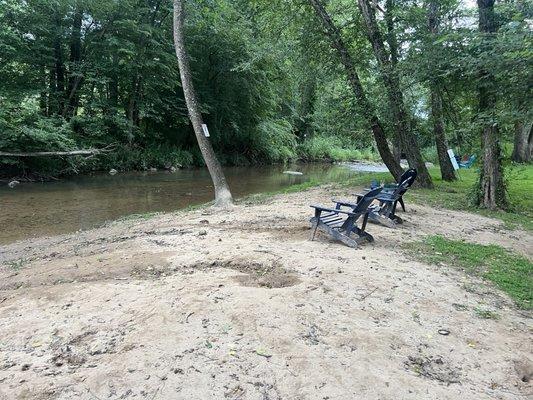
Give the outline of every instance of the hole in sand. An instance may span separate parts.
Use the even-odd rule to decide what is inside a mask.
[[[217,260],[212,262],[197,264],[192,267],[196,269],[221,268],[231,269],[242,273],[246,275],[236,276],[234,279],[243,286],[252,287],[275,288],[280,288],[293,286],[299,283],[300,281],[294,272],[287,270],[282,264],[277,261],[269,262],[262,262],[246,260]]]

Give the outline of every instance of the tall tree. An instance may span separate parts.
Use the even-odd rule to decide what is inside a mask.
[[[70,55],[68,85],[66,95],[66,100],[62,112],[62,117],[68,117],[76,115],[79,101],[79,96],[78,92],[83,76],[80,70],[80,64],[82,55],[81,29],[82,25],[83,11],[77,5],[74,11],[71,36],[70,41]]]
[[[483,165],[480,171],[480,177],[479,181],[480,191],[477,201],[480,206],[490,209],[504,209],[508,207],[501,157],[501,150],[499,140],[499,128],[495,116],[496,98],[497,100],[494,78],[489,70],[481,66],[479,73],[479,110],[483,123],[481,140],[482,146]],[[495,0],[477,0],[479,16],[479,29],[482,35],[482,44],[486,51],[490,51],[498,26],[494,9]]]
[[[366,27],[367,35],[377,61],[381,77],[384,83],[387,93],[388,100],[391,108],[395,134],[400,140],[402,150],[406,152],[407,159],[411,167],[416,168],[418,172],[418,184],[423,187],[432,187],[432,181],[421,154],[416,137],[414,135],[410,126],[409,116],[406,109],[397,70],[394,66],[384,44],[383,37],[377,22],[374,7],[369,0],[358,0],[358,4]]]
[[[196,93],[193,84],[190,68],[188,54],[185,47],[184,26],[184,13],[183,0],[174,0],[173,4],[174,8],[174,41],[176,54],[178,61],[182,86],[187,107],[199,147],[214,184],[215,192],[215,205],[223,207],[231,205],[233,201],[231,193],[221,166],[215,154],[209,139],[204,133],[203,128],[203,121]]]
[[[323,5],[320,0],[308,0],[325,29],[326,34],[331,42],[331,46],[336,50],[347,74],[348,82],[354,94],[360,109],[363,113],[365,119],[370,126],[374,136],[378,150],[383,161],[393,176],[397,179],[400,177],[403,171],[400,165],[394,157],[387,142],[386,136],[381,123],[368,99],[356,70],[354,61],[347,48],[338,29]]]
[[[525,122],[520,121],[515,123],[514,150],[513,148],[512,159],[513,161],[521,163],[530,163],[533,159],[533,121],[530,120]]]
[[[436,74],[431,76],[429,84],[430,89],[431,116],[433,129],[441,173],[442,179],[446,181],[452,181],[456,180],[455,171],[447,152],[448,145],[445,133],[445,127],[443,113],[442,86]],[[433,43],[435,43],[439,32],[439,2],[436,0],[431,0],[429,4],[428,21],[430,49],[434,47]],[[429,56],[431,64],[435,64],[436,52],[432,51]],[[431,69],[437,70],[436,67]]]
[[[399,55],[398,54],[398,44],[397,37],[395,33],[394,20],[394,16],[396,7],[396,0],[386,0],[385,9],[385,20],[387,28],[387,35],[386,39],[390,50],[390,57],[392,65],[395,69],[397,67]],[[393,140],[393,152],[394,156],[398,163],[401,161],[402,150],[401,146],[401,142],[400,138],[396,135],[394,135]]]

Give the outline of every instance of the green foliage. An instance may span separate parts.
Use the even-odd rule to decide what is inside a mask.
[[[70,173],[96,169],[139,169],[175,164],[203,164],[187,116],[172,39],[172,4],[121,0],[115,2],[60,0],[56,2],[37,0],[22,3],[12,0],[3,0],[0,10],[0,122],[5,132],[0,139],[0,151],[55,151],[67,149],[115,147],[116,153],[85,160],[79,158],[17,161],[3,157],[0,162],[10,165],[9,170],[2,169],[2,174],[45,173]],[[265,51],[266,42],[258,39],[252,21],[245,17],[247,8],[226,0],[217,2],[203,1],[187,3],[186,33],[195,84],[215,150],[227,164],[244,164],[252,162],[284,162],[296,158],[296,145],[289,111],[279,112],[291,94],[285,89],[286,75],[280,68],[280,60]]]
[[[102,169],[114,169],[126,171],[131,170],[145,170],[151,168],[163,169],[189,167],[194,165],[193,153],[177,148],[172,148],[157,146],[146,148],[142,148],[126,146],[121,146],[112,152],[100,155],[98,160],[93,163],[88,161],[85,169],[95,170]]]
[[[253,158],[261,160],[262,159],[270,163],[285,162],[296,159],[296,139],[293,133],[293,128],[289,122],[285,120],[267,120],[259,123],[257,129],[258,131],[252,142],[252,147],[255,151]]]
[[[0,151],[54,151],[114,145],[117,153],[84,160],[80,158],[25,160],[0,158],[3,176],[37,172],[48,174],[71,173],[110,168],[126,169],[161,168],[168,164],[197,165],[203,164],[186,112],[172,40],[172,2],[45,0],[0,0]],[[203,0],[187,2],[186,35],[194,82],[216,153],[224,164],[273,163],[294,160],[379,160],[371,148],[375,143],[362,111],[357,108],[346,76],[308,2],[290,2],[279,0]],[[458,0],[439,1],[440,32],[431,34],[428,29],[428,7],[421,1],[404,2],[393,10],[394,32],[400,44],[397,66],[409,115],[426,160],[437,163],[430,117],[429,86],[436,81],[443,89],[444,122],[450,146],[460,154],[479,153],[481,126],[489,121],[498,122],[503,142],[512,143],[514,122],[531,118],[531,31],[528,24],[532,10],[519,1],[497,2],[500,29],[488,47],[473,21],[477,15],[474,8],[467,8]],[[376,71],[374,57],[358,15],[357,1],[334,0],[325,2],[348,47],[369,98],[387,132],[391,130],[392,118],[382,81]],[[496,88],[497,106],[489,113],[478,113],[479,67],[492,71]],[[383,32],[387,31],[384,19],[378,18]]]
[[[432,146],[431,147],[427,147],[422,150],[422,154],[424,161],[434,163],[432,164],[438,165],[439,161],[436,147]]]
[[[315,136],[298,145],[298,153],[301,159],[309,161],[339,161],[343,162],[350,161],[360,161],[362,160],[378,162],[380,159],[378,154],[371,148],[363,149],[359,149],[352,145],[347,141],[335,136]]]
[[[516,301],[517,305],[525,309],[533,309],[533,264],[526,258],[509,251],[499,246],[493,245],[488,246],[447,239],[440,236],[431,236],[421,242],[411,243],[407,247],[414,252],[415,256],[425,261],[436,264],[443,263],[460,268],[471,274],[478,275],[492,282]],[[477,314],[483,318],[495,318],[493,313],[481,310]]]

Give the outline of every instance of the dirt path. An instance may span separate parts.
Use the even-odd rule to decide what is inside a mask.
[[[468,399],[524,399],[533,394],[532,383],[523,381],[532,369],[531,317],[517,310],[506,296],[479,280],[446,267],[429,266],[410,260],[399,245],[434,233],[481,243],[496,243],[533,258],[533,237],[529,233],[504,230],[497,221],[475,215],[408,205],[405,224],[396,231],[375,225],[368,226],[377,241],[354,250],[330,241],[321,234],[315,242],[309,240],[310,203],[325,203],[333,195],[343,195],[335,190],[325,188],[273,198],[264,204],[241,205],[226,213],[207,210],[163,215],[144,221],[127,221],[79,234],[18,243],[0,248],[0,399]],[[500,320],[480,319],[473,310],[477,307],[497,310]],[[441,328],[451,331],[447,337],[438,333]]]

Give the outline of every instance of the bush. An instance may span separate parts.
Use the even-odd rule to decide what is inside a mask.
[[[270,119],[265,121],[260,122],[256,128],[256,132],[251,139],[250,146],[252,150],[252,159],[264,161],[269,163],[286,162],[297,158],[296,146],[297,147],[295,135],[293,133],[293,127],[289,122],[283,119]]]
[[[84,168],[86,170],[103,170],[114,169],[127,171],[130,170],[145,170],[149,168],[167,169],[173,167],[179,168],[184,167],[189,167],[195,165],[192,152],[170,147],[158,146],[143,148],[128,145],[119,147],[112,152],[103,154],[92,160],[88,160]]]
[[[438,155],[437,150],[435,146],[430,146],[432,147],[427,147],[422,150],[422,156],[424,160],[424,161],[434,163],[432,164],[439,165]]]
[[[4,106],[0,108],[0,150],[7,152],[65,151],[76,149],[76,142],[68,136],[70,131],[68,124],[63,119],[44,117],[23,105],[15,107]],[[75,169],[78,161],[75,157],[64,160],[58,158],[42,157],[24,158],[0,157],[0,163],[2,174],[13,174],[28,171],[39,171],[45,174],[55,171]]]
[[[359,161],[364,160],[377,162],[381,158],[376,154],[372,148],[362,149],[358,149],[349,144],[343,142],[340,138],[332,136],[315,136],[305,141],[298,146],[298,154],[300,159],[307,161],[339,161],[343,162],[350,161]]]

